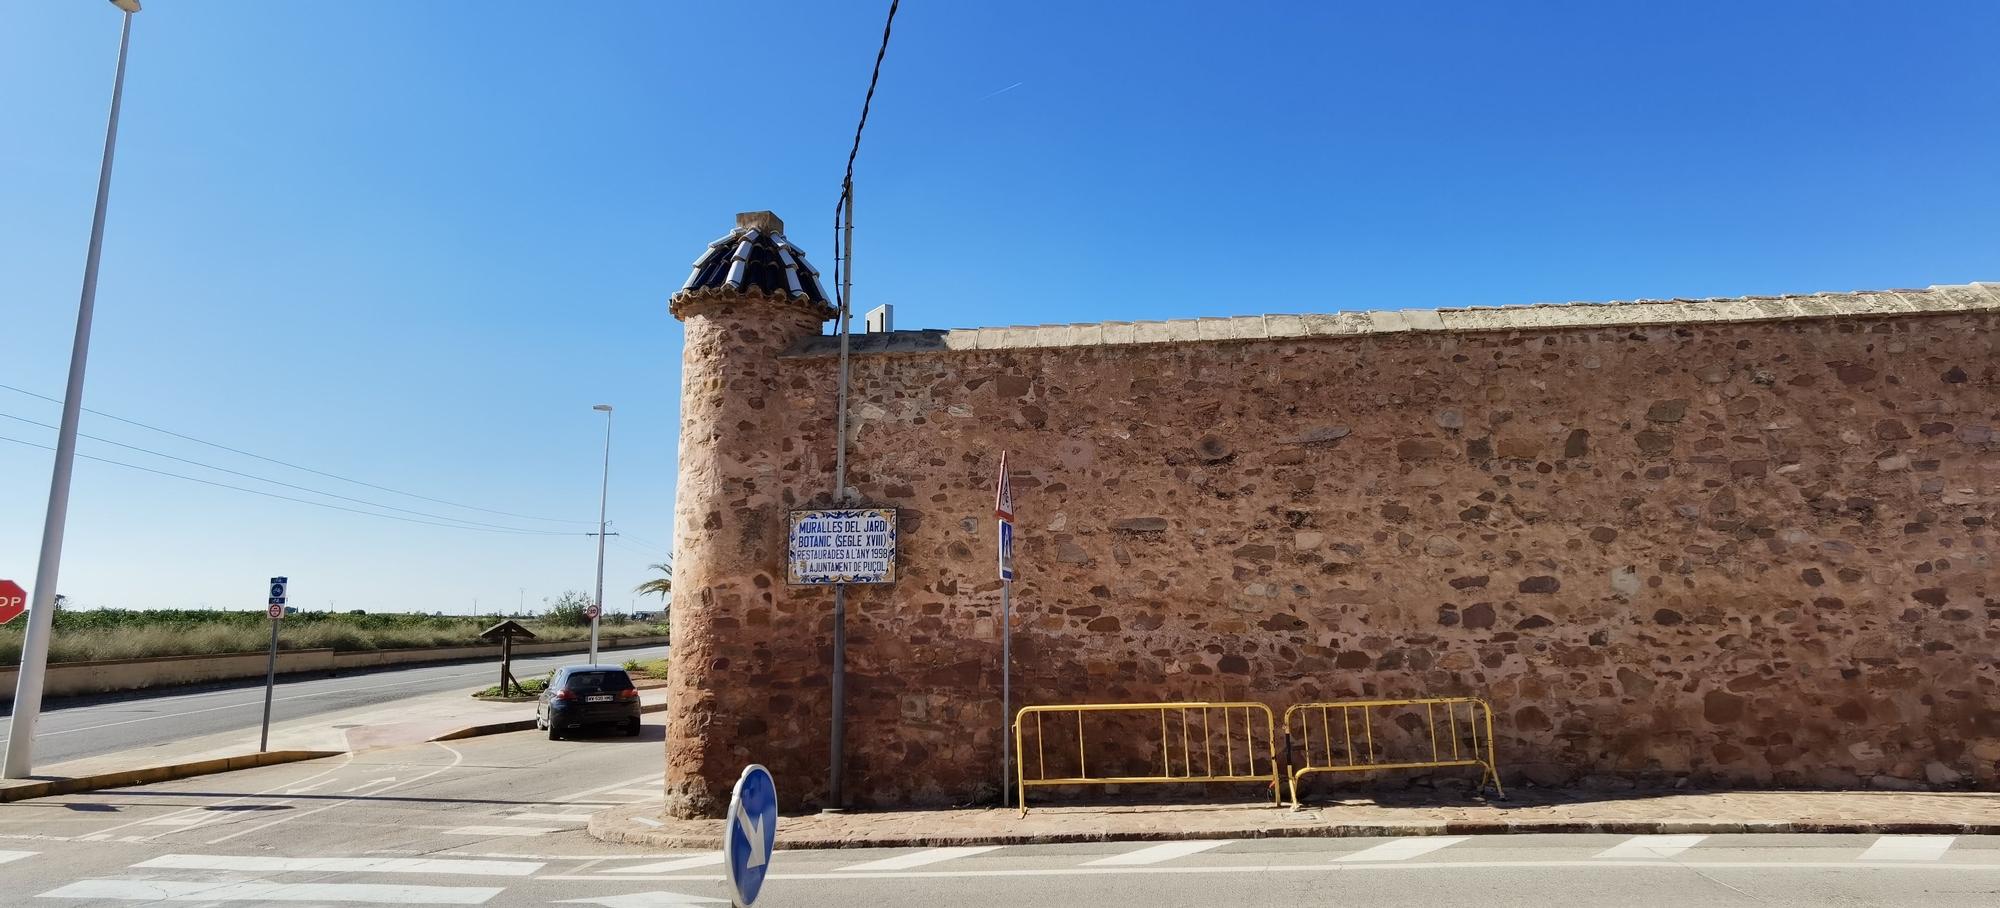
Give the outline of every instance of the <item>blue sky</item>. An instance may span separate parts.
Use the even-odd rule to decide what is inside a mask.
[[[1992,4],[910,3],[903,7],[858,166],[857,305],[895,302],[902,328],[1897,287],[2000,279],[1993,212],[2000,209],[1998,7]],[[602,401],[616,405],[611,517],[624,533],[609,555],[607,604],[619,609],[671,538],[681,332],[664,307],[697,252],[745,209],[772,208],[827,272],[832,207],[885,3],[152,2],[136,21],[85,405],[330,473],[476,507],[578,522],[595,518]],[[86,462],[79,464],[61,589],[85,605],[259,607],[265,577],[288,573],[297,603],[313,607],[463,611],[589,587],[595,549],[585,536],[478,533],[348,514]],[[119,23],[109,3],[7,1],[0,19],[0,384],[61,395]],[[586,525],[506,517],[351,486],[87,415],[84,432],[219,466],[419,512],[535,530],[577,532]],[[0,578],[32,579],[51,454],[0,442]],[[305,498],[312,496],[85,440],[82,452]],[[0,389],[0,413],[54,424],[57,406]],[[54,431],[0,418],[0,436],[48,444]]]

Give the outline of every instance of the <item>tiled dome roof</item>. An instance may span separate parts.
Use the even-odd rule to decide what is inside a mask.
[[[738,214],[736,228],[711,244],[694,263],[689,278],[673,299],[675,310],[684,299],[721,292],[734,292],[790,301],[831,318],[835,311],[819,284],[818,271],[805,259],[805,252],[785,239],[783,222],[769,211]]]

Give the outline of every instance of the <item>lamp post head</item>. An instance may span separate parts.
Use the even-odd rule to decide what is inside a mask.
[[[141,6],[139,0],[109,0],[113,5],[127,13],[135,13],[141,11]]]
[[[610,404],[599,404],[593,406],[593,410],[597,411],[608,412],[606,413],[612,412],[613,408]]]

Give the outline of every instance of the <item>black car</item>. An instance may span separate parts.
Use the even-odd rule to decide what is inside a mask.
[[[616,725],[628,736],[638,736],[641,724],[639,695],[629,675],[620,667],[608,665],[576,665],[556,669],[539,699],[537,710],[537,727],[546,729],[551,740],[561,739],[569,730]]]

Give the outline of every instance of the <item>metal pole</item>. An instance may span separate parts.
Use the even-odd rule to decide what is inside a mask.
[[[846,504],[847,418],[849,390],[849,345],[852,279],[853,192],[851,180],[844,187],[844,249],[845,267],[842,274],[841,303],[838,314],[840,343],[839,352],[836,429],[837,433],[835,485],[836,501]],[[831,690],[832,697],[828,810],[843,809],[845,661],[846,637],[846,584],[835,584]]]
[[[278,651],[279,633],[281,617],[273,616],[271,620],[271,630],[267,666],[267,676],[266,695],[264,700],[259,752],[266,752],[268,745],[268,736],[275,679],[275,668]]]
[[[606,503],[608,499],[608,473],[611,438],[611,423],[612,411],[606,406],[606,433],[600,503],[600,526],[598,534],[595,604],[598,615],[591,617],[590,664],[597,664],[600,616],[603,608],[604,557],[606,540]]]
[[[3,775],[7,778],[26,778],[33,773],[33,741],[40,710],[69,497],[83,387],[125,71],[132,12],[125,11],[94,214],[42,540],[27,629],[24,636]]]
[[[1007,746],[1011,716],[1011,581],[1003,581],[1002,596],[1003,631],[1003,710],[1000,743],[1002,754],[1001,781],[1000,788],[1003,808],[1009,806],[1010,753]]]

